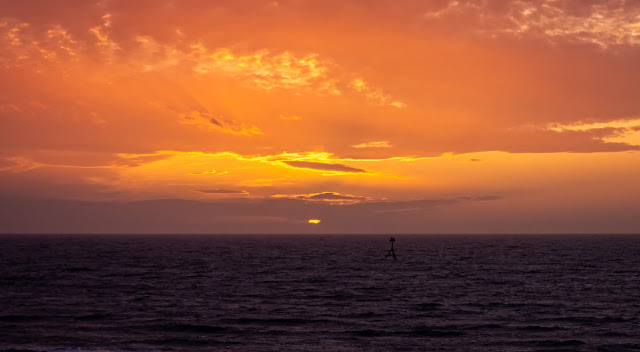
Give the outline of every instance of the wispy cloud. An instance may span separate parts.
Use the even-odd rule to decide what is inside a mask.
[[[601,140],[610,143],[624,143],[630,146],[640,146],[640,119],[636,118],[622,119],[604,122],[579,122],[567,124],[554,123],[546,125],[546,129],[561,133],[583,133],[591,135],[595,139]],[[630,150],[635,147],[629,147]]]
[[[599,0],[589,2],[554,0],[522,0],[506,1],[498,7],[491,3],[471,0],[450,0],[443,7],[426,12],[422,18],[430,21],[441,20],[458,16],[472,16],[477,26],[476,33],[493,36],[508,34],[521,37],[528,36],[544,38],[550,41],[560,40],[595,44],[605,49],[615,45],[635,46],[640,44],[640,8],[631,2]]]
[[[530,34],[547,37],[551,39],[560,38],[577,42],[592,43],[604,48],[614,45],[629,45],[634,46],[640,44],[640,8],[625,6],[625,1],[615,2],[604,2],[583,6],[586,11],[576,12],[570,12],[563,8],[561,1],[547,1],[540,3],[525,1],[514,1],[508,17],[513,21],[513,27],[503,29],[516,34]]]
[[[269,91],[279,90],[311,93],[327,96],[341,96],[344,89],[352,89],[378,104],[401,108],[407,106],[403,102],[393,99],[380,88],[372,86],[359,79],[351,81],[347,78],[353,75],[331,59],[312,52],[300,54],[285,50],[259,49],[251,51],[241,51],[227,47],[209,46],[199,41],[179,44],[159,40],[152,35],[137,35],[120,42],[113,35],[113,14],[105,13],[98,23],[88,29],[94,40],[79,38],[59,24],[43,29],[27,22],[9,21],[0,22],[0,46],[6,49],[4,55],[0,55],[6,65],[21,67],[41,60],[66,71],[70,62],[88,64],[97,56],[101,58],[104,65],[102,75],[120,76],[124,73],[135,74],[179,69],[182,75],[188,72],[197,77],[228,77],[258,90]]]
[[[382,105],[392,106],[398,108],[405,108],[407,105],[403,102],[396,100],[389,95],[385,93],[381,90],[377,88],[372,86],[362,79],[358,78],[351,81],[351,87],[357,91],[365,95],[367,99],[377,104]]]
[[[306,161],[283,161],[283,163],[293,167],[311,169],[325,171],[330,171],[352,173],[365,173],[367,170],[356,168],[341,164],[333,164],[316,162]]]
[[[565,124],[555,123],[547,125],[548,129],[559,132],[568,131],[587,131],[597,129],[611,128],[630,129],[637,127],[640,127],[640,118],[634,118],[630,119],[624,119],[616,120],[605,122],[588,122]]]
[[[493,195],[489,196],[483,196],[475,197],[474,200],[479,201],[491,201],[498,200],[502,199],[502,197]]]
[[[389,141],[374,141],[372,142],[367,142],[358,144],[353,146],[353,148],[358,148],[356,149],[365,148],[390,148],[392,147]]]
[[[199,172],[194,172],[188,173],[191,175],[220,175],[228,173],[229,172],[219,172],[216,170],[209,170],[205,171]]]
[[[288,52],[274,54],[267,50],[263,50],[249,54],[235,54],[229,49],[223,48],[212,51],[201,44],[193,44],[190,56],[197,58],[198,62],[193,70],[201,74],[214,73],[224,73],[250,82],[261,89],[270,90],[279,88],[286,89],[311,88],[333,94],[339,94],[339,90],[327,77],[327,72],[332,64],[329,60],[321,60],[318,54],[310,54],[300,57]]]
[[[247,192],[242,190],[238,190],[220,189],[212,189],[210,190],[195,190],[196,192],[210,194],[247,194]]]
[[[240,135],[255,135],[262,134],[262,132],[257,126],[253,125],[249,126],[236,120],[217,115],[215,116],[211,113],[194,110],[188,113],[181,113],[178,115],[180,123],[185,124],[195,125],[206,129],[217,130],[228,133]]]
[[[17,156],[13,156],[11,157],[0,157],[0,171],[20,172],[29,170],[37,168],[43,165],[28,158]]]
[[[370,200],[369,198],[362,196],[351,195],[347,194],[343,194],[336,192],[320,192],[322,193],[298,194],[276,194],[270,197],[275,198],[284,198],[302,200],[314,202],[327,202],[331,204],[338,204],[340,205],[357,203],[358,202]]]

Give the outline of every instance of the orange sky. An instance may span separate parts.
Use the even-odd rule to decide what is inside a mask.
[[[619,0],[499,0],[221,1],[186,0],[0,1],[0,232],[357,233],[640,233],[640,2]]]

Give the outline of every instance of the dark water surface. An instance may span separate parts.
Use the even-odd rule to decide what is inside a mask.
[[[382,260],[389,246],[385,236],[63,236],[5,236],[0,236],[0,351],[441,351],[640,351],[640,236],[397,236],[398,262]]]

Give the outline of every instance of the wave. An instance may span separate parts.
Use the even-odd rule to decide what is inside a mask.
[[[4,316],[0,316],[0,321],[5,322],[30,322],[45,319],[48,317],[33,315],[2,315]]]
[[[158,330],[172,332],[200,333],[203,334],[217,334],[229,332],[232,329],[225,327],[209,325],[180,324],[169,324],[165,325],[160,325],[146,326],[154,330]]]
[[[318,323],[328,323],[332,322],[331,320],[317,319],[310,319],[288,318],[274,318],[270,319],[258,318],[239,318],[235,319],[227,319],[221,320],[226,323],[248,325],[248,324],[269,325],[300,325]]]
[[[435,328],[423,326],[413,328],[408,334],[409,336],[424,337],[459,337],[465,335],[465,333],[461,331],[455,330],[448,330],[441,328]]]

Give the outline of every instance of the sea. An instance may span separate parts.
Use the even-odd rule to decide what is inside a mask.
[[[640,235],[397,235],[394,248],[398,261],[386,257],[390,248],[389,236],[365,235],[1,235],[0,240],[0,352],[51,351],[79,352],[150,351],[594,351],[611,352],[640,351]]]

